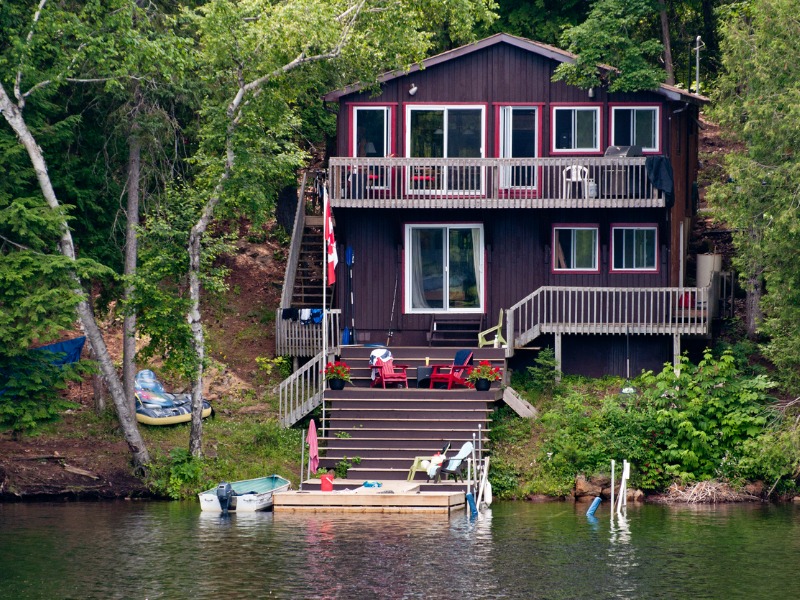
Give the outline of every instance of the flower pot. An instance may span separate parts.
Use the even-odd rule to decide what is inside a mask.
[[[482,378],[475,380],[475,391],[489,391],[491,384],[491,380]]]
[[[346,382],[344,379],[333,378],[329,380],[329,386],[331,390],[343,390]]]

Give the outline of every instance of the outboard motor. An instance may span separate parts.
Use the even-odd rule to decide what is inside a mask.
[[[231,499],[234,494],[231,484],[226,482],[221,482],[217,488],[216,493],[223,513],[227,513],[231,503]]]

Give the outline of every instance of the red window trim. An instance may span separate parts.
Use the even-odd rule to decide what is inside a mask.
[[[603,125],[603,108],[604,106],[602,102],[555,102],[550,104],[550,136],[549,144],[551,156],[602,156],[606,145],[605,133]],[[559,108],[588,108],[598,108],[598,150],[579,150],[573,149],[557,150],[555,147],[555,110]]]
[[[609,273],[614,274],[624,274],[637,273],[656,274],[660,273],[659,234],[659,228],[657,223],[612,223],[609,230],[610,234],[609,247],[610,245],[609,260]],[[647,268],[614,269],[614,229],[654,229],[656,233],[655,240],[655,268],[651,269]]]
[[[599,223],[553,223],[551,226],[551,247],[550,268],[551,274],[558,275],[568,275],[601,274],[600,242],[600,227]],[[597,265],[596,269],[557,269],[555,266],[556,250],[556,229],[593,229],[597,232],[596,241],[595,253]]]
[[[642,153],[648,155],[657,155],[663,153],[664,125],[662,118],[663,112],[663,104],[656,102],[610,102],[608,105],[608,146],[613,145],[614,108],[657,108],[657,122],[658,148],[655,150],[643,150]]]

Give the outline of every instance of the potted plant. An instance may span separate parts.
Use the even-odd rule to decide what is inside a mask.
[[[350,368],[345,362],[339,361],[328,362],[323,372],[325,380],[329,381],[329,385],[332,390],[340,390],[344,388],[345,383],[351,381]]]
[[[492,382],[500,379],[502,371],[499,367],[493,367],[489,361],[481,361],[478,366],[473,368],[468,375],[467,380],[471,382],[477,391],[485,391],[489,389]]]

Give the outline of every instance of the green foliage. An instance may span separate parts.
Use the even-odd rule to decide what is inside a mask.
[[[736,11],[730,11],[722,29],[722,74],[717,83],[713,115],[745,149],[726,155],[726,167],[731,183],[713,185],[708,196],[733,231],[737,251],[734,262],[748,291],[756,291],[765,283],[761,307],[765,313],[760,331],[770,337],[762,351],[780,370],[779,377],[791,388],[800,383],[800,269],[795,259],[800,219],[797,209],[797,191],[800,186],[800,91],[796,83],[800,77],[800,50],[796,44],[800,34],[796,2],[789,0],[766,0],[756,3],[742,3]]]
[[[653,36],[652,29],[648,24],[654,22],[658,15],[656,3],[651,0],[596,0],[585,21],[580,24],[567,28],[561,39],[566,49],[578,55],[574,63],[561,63],[554,73],[554,81],[563,80],[572,85],[584,88],[599,86],[603,82],[607,83],[610,92],[634,91],[655,88],[664,80],[665,72],[657,63],[663,49],[663,43]],[[612,69],[602,71],[597,67],[601,64],[610,65]]]
[[[556,362],[554,350],[548,347],[539,352],[534,362],[534,366],[527,368],[527,377],[524,383],[524,389],[536,393],[552,396],[557,387],[559,373]]]
[[[518,498],[524,495],[521,488],[528,479],[524,461],[528,458],[532,432],[532,420],[519,418],[509,406],[502,406],[492,413],[492,422],[489,428],[489,438],[491,442],[493,451],[489,472],[489,478],[492,485],[493,493],[497,498],[504,499]]]
[[[300,430],[283,428],[275,418],[258,420],[249,415],[247,419],[208,419],[204,421],[204,447],[208,456],[204,459],[192,458],[185,448],[189,431],[188,426],[154,427],[142,430],[149,445],[176,448],[172,452],[155,456],[147,477],[148,486],[157,494],[176,499],[194,499],[197,493],[213,487],[221,481],[233,481],[249,479],[277,473],[296,483],[300,460]],[[232,399],[224,398],[215,404],[216,410],[224,409]]]
[[[358,457],[353,457],[349,458],[345,455],[342,460],[337,463],[334,467],[334,474],[336,478],[347,478],[348,471],[351,467],[355,465],[360,464],[362,458]]]
[[[169,452],[169,458],[158,460],[152,465],[151,478],[150,484],[152,489],[172,499],[180,499],[192,496],[197,493],[203,469],[202,460],[195,457],[185,448],[176,448]]]
[[[497,446],[495,454],[502,473],[515,473],[519,483],[511,494],[541,493],[561,496],[570,491],[578,474],[592,475],[608,473],[610,460],[629,460],[634,466],[631,484],[646,490],[661,490],[676,480],[688,482],[717,478],[737,483],[747,479],[784,479],[787,488],[791,485],[800,461],[796,429],[776,427],[768,393],[772,385],[764,375],[745,374],[731,351],[725,351],[717,359],[707,350],[699,364],[692,365],[683,357],[677,376],[673,365],[666,365],[660,373],[647,372],[634,382],[637,394],[619,394],[619,381],[591,382],[568,378],[552,399],[541,397],[540,418],[533,422],[530,435],[518,428],[525,420],[507,421],[510,416],[501,414],[492,426],[493,444]]]
[[[68,381],[77,381],[92,370],[88,362],[59,366],[53,365],[51,361],[59,356],[49,352],[38,352],[34,351],[12,357],[0,355],[0,425],[11,429],[15,435],[25,432],[30,433],[43,423],[51,422],[57,419],[64,410],[75,407],[74,403],[64,400],[61,395],[66,388]]]
[[[545,0],[504,0],[499,3],[498,14],[498,19],[490,28],[491,33],[507,33],[558,46],[561,35],[565,28],[579,24],[586,16],[590,4],[584,0],[566,0],[556,3]]]
[[[263,373],[267,380],[271,380],[276,377],[283,380],[290,376],[292,372],[292,366],[291,359],[287,356],[278,356],[273,358],[263,357],[256,357],[255,360],[259,372]]]
[[[125,310],[137,310],[139,331],[147,336],[148,342],[139,352],[139,358],[143,363],[158,355],[163,358],[165,368],[180,374],[184,378],[191,379],[195,371],[196,357],[192,343],[192,333],[185,317],[190,305],[188,282],[188,255],[186,251],[189,232],[198,211],[198,199],[187,190],[171,190],[167,195],[168,201],[155,207],[148,216],[140,246],[138,270],[133,280],[135,291]],[[231,250],[231,236],[208,234],[202,249],[201,284],[205,293],[213,297],[226,289],[225,278],[228,270],[217,263],[217,257]]]

